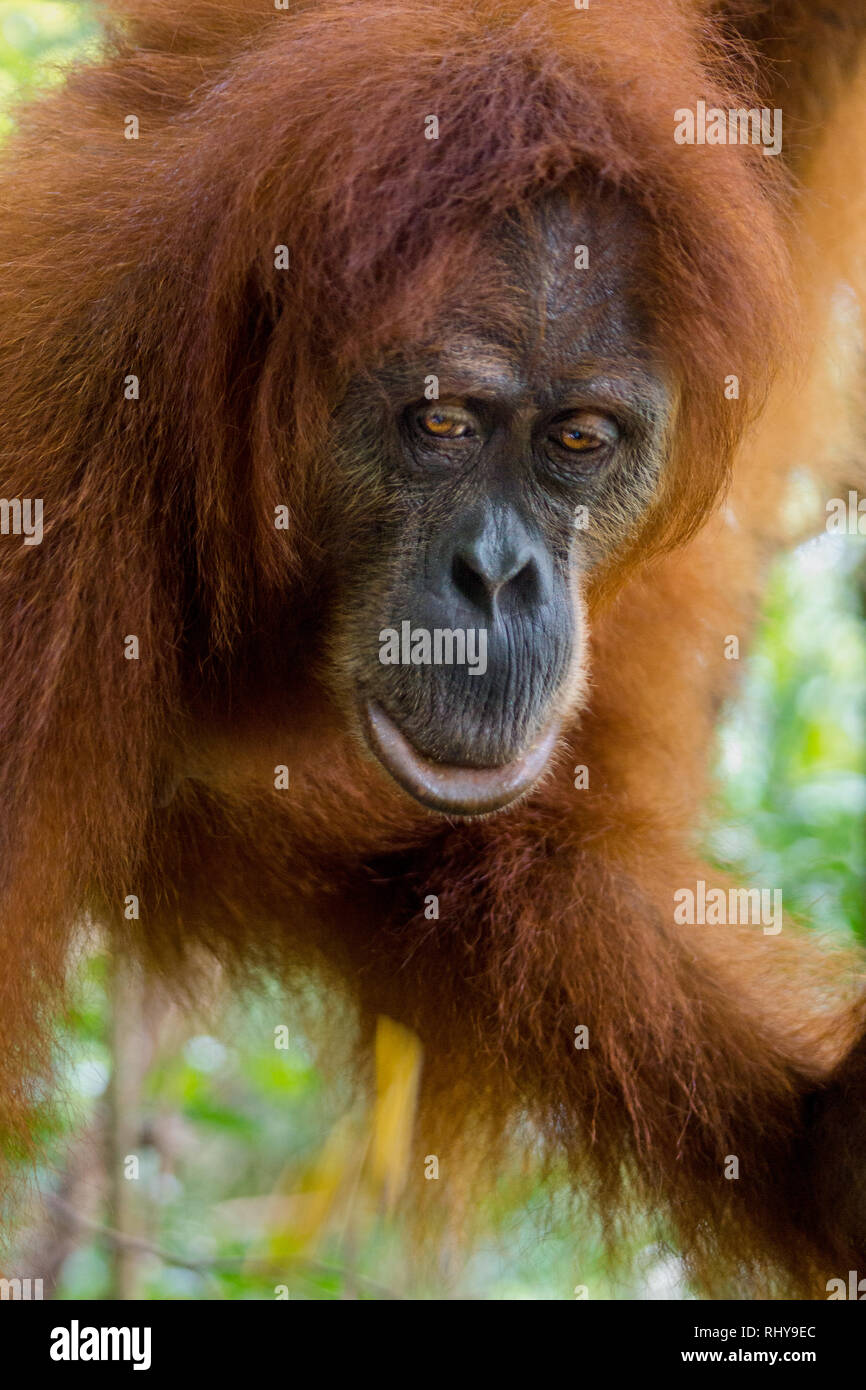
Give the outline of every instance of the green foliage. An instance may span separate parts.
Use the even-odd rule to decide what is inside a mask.
[[[866,688],[866,631],[863,608],[866,591],[866,549],[861,538],[821,535],[780,560],[774,568],[757,643],[749,659],[742,689],[720,732],[719,774],[722,787],[718,824],[709,838],[717,857],[764,884],[783,887],[786,908],[816,926],[864,937],[864,815],[866,808],[863,701]]]
[[[64,63],[95,46],[97,30],[89,6],[57,0],[30,0],[26,3],[18,3],[14,0],[0,0],[0,113],[0,136],[13,124],[10,114],[16,100],[38,86],[61,80]]]

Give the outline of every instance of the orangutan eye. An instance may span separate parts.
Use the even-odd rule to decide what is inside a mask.
[[[549,436],[549,440],[561,449],[573,453],[587,454],[610,447],[619,441],[620,431],[614,420],[607,416],[591,412],[583,411],[556,422]]]
[[[477,434],[476,422],[470,412],[461,407],[435,404],[418,411],[416,415],[416,423],[422,432],[437,439],[450,440],[472,438]]]

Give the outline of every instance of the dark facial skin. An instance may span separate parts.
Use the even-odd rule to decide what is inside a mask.
[[[334,451],[346,502],[334,534],[344,620],[334,641],[346,699],[353,699],[369,747],[405,790],[433,810],[466,817],[499,809],[526,793],[548,762],[563,723],[580,705],[585,687],[587,633],[581,591],[591,570],[611,557],[644,516],[660,479],[671,409],[670,392],[647,344],[646,318],[633,287],[644,285],[645,235],[638,217],[618,201],[596,195],[573,207],[561,199],[541,207],[532,223],[503,227],[473,283],[460,287],[435,336],[354,381],[335,420]],[[414,635],[449,630],[473,634],[464,664],[446,664],[447,645],[439,649],[440,663],[403,661],[414,649],[393,645],[405,622]],[[574,268],[577,245],[589,247],[589,268]],[[432,379],[436,378],[439,399],[428,399]]]

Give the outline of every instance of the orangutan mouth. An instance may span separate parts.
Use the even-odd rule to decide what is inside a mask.
[[[363,708],[362,715],[364,730],[369,746],[382,765],[404,790],[424,806],[441,813],[466,817],[484,815],[506,807],[527,792],[543,772],[557,743],[560,730],[559,719],[552,721],[529,750],[505,765],[489,767],[444,764],[431,759],[417,750],[377,703],[370,701]]]

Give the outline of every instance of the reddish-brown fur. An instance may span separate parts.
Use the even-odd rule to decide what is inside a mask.
[[[12,1153],[27,1154],[33,1089],[44,1067],[70,941],[84,911],[113,924],[117,938],[173,977],[209,950],[231,966],[322,969],[357,1001],[364,1039],[381,1012],[416,1029],[426,1056],[418,1145],[468,1172],[493,1165],[518,1116],[526,1114],[599,1201],[612,1233],[634,1202],[664,1216],[703,1287],[741,1295],[798,1287],[816,1292],[861,1255],[865,1202],[838,1219],[834,1197],[814,1188],[814,1164],[841,1160],[841,1130],[831,1111],[810,1129],[821,1086],[861,1031],[857,970],[788,925],[779,939],[749,929],[674,926],[672,891],[715,875],[692,858],[712,720],[730,675],[723,638],[746,634],[768,541],[784,539],[778,516],[787,468],[799,461],[834,479],[849,466],[845,380],[815,353],[792,388],[785,353],[798,317],[807,347],[826,333],[833,286],[856,276],[845,228],[854,153],[835,153],[862,107],[850,50],[843,83],[821,55],[825,146],[808,123],[815,92],[781,91],[797,132],[796,175],[813,180],[810,204],[759,149],[674,146],[672,112],[701,98],[724,107],[761,105],[771,77],[696,5],[680,0],[532,3],[492,0],[295,3],[286,14],[259,0],[140,0],[120,5],[115,48],[27,111],[5,157],[0,224],[1,495],[45,498],[43,546],[0,538],[0,700],[2,1123]],[[448,824],[413,806],[357,747],[327,689],[327,633],[312,582],[328,503],[327,423],[349,376],[395,342],[421,335],[499,217],[589,173],[639,204],[652,235],[656,276],[643,291],[681,394],[670,466],[657,507],[592,592],[592,695],[550,777],[522,805],[482,823]],[[732,526],[716,511],[736,455]],[[814,205],[829,206],[830,241],[815,249]],[[820,420],[832,419],[840,456],[822,456]],[[273,271],[273,247],[291,246],[290,274]],[[121,919],[126,894],[141,897],[141,923]],[[273,767],[291,766],[291,792],[273,791]],[[590,790],[573,789],[573,763],[590,766]],[[290,533],[273,528],[276,503],[291,507]],[[423,140],[425,115],[442,118],[440,141]],[[124,660],[123,638],[139,635],[141,660]],[[161,788],[179,772],[179,795],[163,809]],[[742,399],[724,399],[726,374],[739,374]],[[439,894],[440,919],[424,920],[425,894]],[[123,398],[128,373],[141,378],[141,400]],[[575,1025],[589,1025],[591,1048],[574,1050]],[[740,1180],[724,1180],[725,1155],[740,1157]],[[137,143],[122,138],[128,113],[142,123]]]

